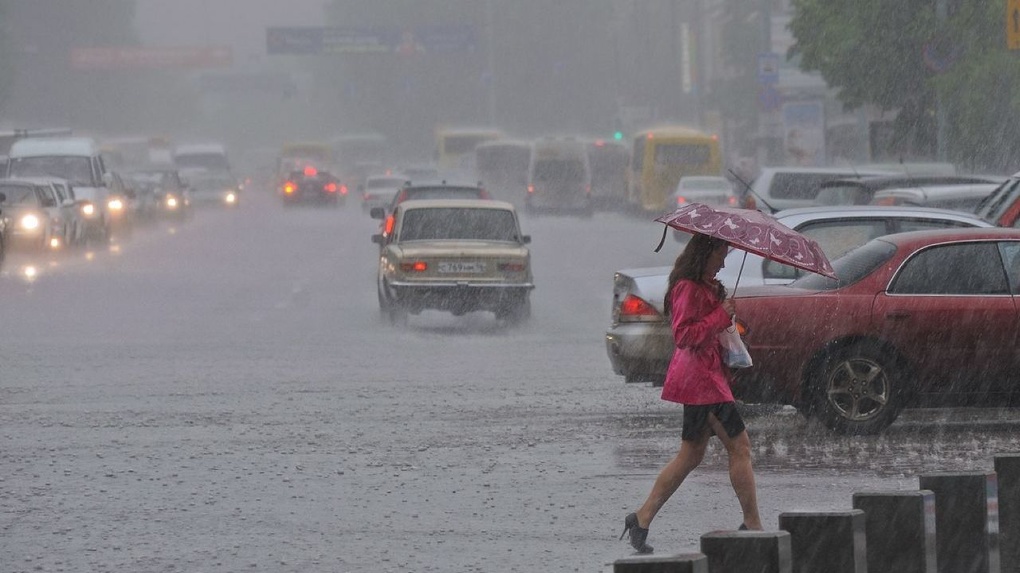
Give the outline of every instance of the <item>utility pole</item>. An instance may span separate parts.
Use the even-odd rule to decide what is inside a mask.
[[[487,74],[488,78],[487,94],[488,122],[489,126],[496,126],[495,112],[496,106],[496,78],[494,66],[495,57],[494,36],[495,38],[494,24],[495,20],[494,13],[494,0],[486,0],[487,22]]]
[[[936,109],[936,152],[937,160],[941,162],[945,162],[947,157],[946,140],[946,124],[947,122],[945,108],[942,100],[942,96],[936,87],[935,99]],[[937,34],[941,34],[948,14],[948,4],[947,0],[936,0],[936,7],[935,7],[937,26]]]

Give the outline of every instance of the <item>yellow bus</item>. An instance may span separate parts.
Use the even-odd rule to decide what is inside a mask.
[[[682,175],[722,175],[722,159],[718,137],[693,128],[681,126],[664,126],[643,131],[633,136],[628,195],[628,202],[647,211],[663,211],[669,209],[669,199]]]
[[[440,169],[453,169],[470,171],[474,169],[475,147],[484,142],[498,140],[504,136],[499,130],[488,128],[439,128],[436,133],[436,162]]]

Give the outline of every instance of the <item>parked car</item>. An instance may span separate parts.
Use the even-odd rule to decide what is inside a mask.
[[[987,197],[976,207],[976,213],[985,220],[997,226],[1004,227],[1020,227],[1020,172],[1014,174],[1003,182]]]
[[[65,246],[65,238],[68,234],[67,227],[71,224],[62,208],[55,190],[49,180],[38,178],[0,179],[0,191],[5,197],[3,204],[3,216],[5,220],[6,240],[12,248],[20,248],[39,251],[58,249]]]
[[[903,408],[918,406],[1001,406],[1017,404],[1018,343],[1020,339],[1017,299],[1020,294],[1020,231],[1014,229],[972,228],[895,234],[875,239],[833,262],[838,281],[811,274],[787,286],[758,287],[738,295],[736,302],[738,324],[755,363],[753,368],[735,372],[734,393],[743,400],[791,403],[807,416],[816,418],[835,431],[851,434],[878,433],[894,421]]]
[[[662,305],[668,284],[669,266],[619,270],[614,275],[612,312],[612,324],[606,335],[607,351],[614,373],[624,376],[625,382],[650,382],[661,386],[673,349],[673,337],[668,324],[662,314]],[[991,227],[989,223],[973,215],[954,211],[912,207],[845,206],[791,209],[775,214],[780,222],[814,239],[829,258],[833,259],[874,238],[893,233],[940,228]],[[788,284],[805,273],[799,270],[735,249],[727,256],[724,269],[717,275],[729,291],[739,295],[744,291],[755,286]]]
[[[736,191],[741,198],[742,207],[755,208],[768,212],[774,212],[791,208],[812,206],[823,182],[837,179],[858,178],[894,174],[886,171],[857,169],[850,167],[765,167],[760,169],[758,175],[753,182],[747,182],[749,187],[738,181]]]
[[[377,278],[377,288],[380,310],[392,323],[399,324],[406,320],[408,314],[418,314],[427,309],[450,312],[456,316],[476,311],[493,311],[497,319],[516,324],[530,317],[530,292],[534,287],[528,245],[531,237],[521,233],[517,214],[512,204],[500,201],[471,199],[460,200],[439,199],[407,201],[398,205],[394,214],[393,232],[389,235],[375,234],[371,239],[381,247]]]
[[[695,202],[716,206],[737,206],[738,199],[734,191],[733,185],[728,179],[718,176],[682,176],[678,182],[677,186],[672,195],[670,203],[674,208],[688,203]]]
[[[823,206],[844,205],[862,205],[871,204],[876,193],[888,189],[908,189],[925,188],[931,186],[947,186],[951,185],[1001,183],[1001,179],[982,176],[934,175],[894,175],[859,178],[839,179],[823,182],[814,200],[815,205]]]
[[[994,183],[974,183],[972,184],[962,184],[886,189],[876,192],[871,203],[875,205],[895,206],[904,205],[924,206],[956,210],[971,213],[975,212],[978,205],[999,186]]]

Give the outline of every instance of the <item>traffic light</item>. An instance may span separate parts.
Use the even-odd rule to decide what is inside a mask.
[[[623,140],[623,133],[620,131],[615,131],[613,135],[614,140],[619,141]]]

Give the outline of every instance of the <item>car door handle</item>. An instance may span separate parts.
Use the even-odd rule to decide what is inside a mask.
[[[894,310],[886,313],[886,318],[892,320],[900,320],[908,318],[911,316],[911,312],[904,310]]]

